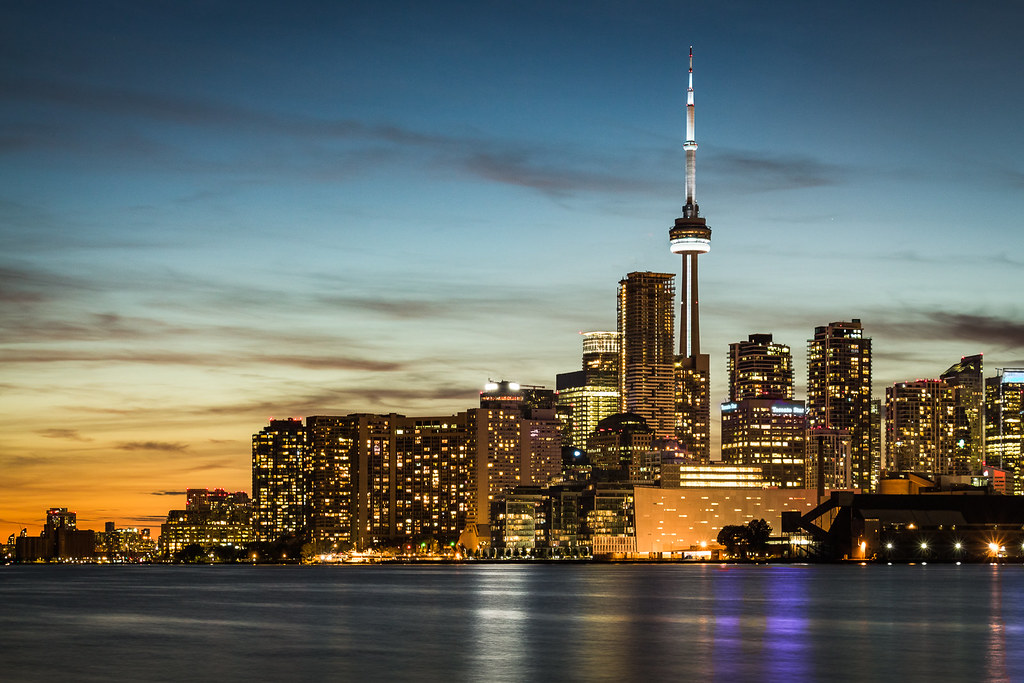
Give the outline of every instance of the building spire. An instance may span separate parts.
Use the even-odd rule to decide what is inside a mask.
[[[691,45],[689,53],[689,69],[686,111],[686,138],[684,142],[684,149],[686,153],[686,203],[683,208],[683,218],[694,218],[699,216],[699,207],[696,201],[695,162],[697,144],[695,140],[695,126],[693,78],[693,50]]]

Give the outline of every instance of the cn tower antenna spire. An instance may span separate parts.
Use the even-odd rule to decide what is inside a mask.
[[[691,45],[689,53],[689,67],[686,112],[686,138],[684,142],[684,149],[686,153],[686,203],[683,208],[683,217],[692,218],[699,216],[699,207],[696,201],[695,163],[697,144],[695,140],[695,114],[693,80],[693,49]]]

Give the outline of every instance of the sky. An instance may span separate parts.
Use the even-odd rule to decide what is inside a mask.
[[[1024,194],[1024,47],[1019,38],[1024,6],[1016,2],[541,2],[39,2],[12,0],[0,7],[0,479],[0,535],[40,528],[48,506],[76,510],[81,528],[158,526],[192,487],[250,491],[251,436],[272,418],[358,412],[446,415],[474,407],[488,378],[554,387],[555,374],[580,368],[581,331],[614,329],[616,283],[631,271],[680,272],[667,237],[683,202],[687,48],[694,46],[698,203],[713,232],[712,249],[700,262],[702,351],[711,354],[713,405],[725,399],[726,347],[752,333],[770,333],[793,349],[798,399],[806,395],[806,344],[815,326],[859,317],[873,342],[875,397],[896,381],[936,376],[963,356],[984,352],[986,370],[1024,366],[1023,238]]]

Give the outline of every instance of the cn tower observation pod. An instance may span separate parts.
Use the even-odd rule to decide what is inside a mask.
[[[710,251],[711,229],[707,227],[704,218],[677,218],[674,227],[670,229],[670,251],[675,254],[698,253],[706,253]]]

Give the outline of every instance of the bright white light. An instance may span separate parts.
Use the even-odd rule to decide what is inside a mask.
[[[489,382],[485,384],[485,391],[494,391],[498,389],[498,384],[493,382]]]
[[[514,391],[518,391],[520,390],[520,386],[519,384],[514,382],[510,382],[509,385],[510,390]]]
[[[670,249],[672,253],[686,253],[690,252],[703,253],[709,252],[710,248],[710,240],[692,237],[685,237],[670,240]]]
[[[999,551],[999,545],[993,542],[994,543],[989,543],[988,546],[989,550],[994,553]]]
[[[922,550],[926,550],[928,547],[927,543],[926,542],[922,542],[920,545],[920,546]]]
[[[956,550],[960,550],[962,548],[962,544],[960,542],[956,542],[954,546],[954,547]]]

